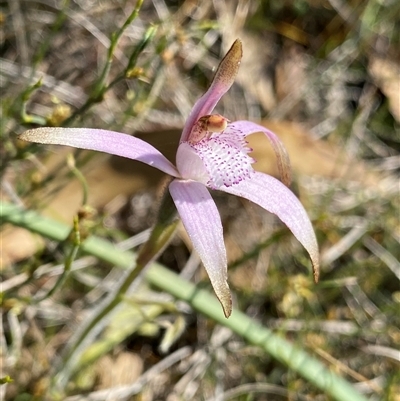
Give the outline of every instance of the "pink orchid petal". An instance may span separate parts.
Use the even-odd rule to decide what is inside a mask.
[[[196,102],[184,126],[180,142],[187,141],[194,125],[200,117],[211,114],[212,111],[220,99],[229,89],[233,83],[238,71],[242,56],[242,43],[238,38],[220,63],[210,86],[206,93]]]
[[[112,131],[98,129],[74,128],[43,127],[29,130],[20,135],[18,139],[44,144],[64,145],[84,149],[100,151],[140,161],[156,168],[166,173],[175,177],[179,177],[178,171],[169,160],[151,145],[139,139],[129,135]]]
[[[189,179],[206,184],[210,178],[204,165],[203,161],[189,143],[185,142],[179,145],[176,156],[176,165],[181,177],[184,179]]]
[[[219,190],[245,198],[259,205],[270,212],[277,215],[283,223],[285,223],[300,243],[302,244],[309,254],[313,265],[314,279],[317,283],[319,276],[319,255],[318,246],[314,231],[308,216],[302,205],[295,195],[284,185],[280,181],[275,178],[259,172],[256,172],[251,178],[230,187],[220,187]]]
[[[271,131],[262,126],[252,122],[248,121],[235,121],[237,122],[230,123],[228,127],[233,128],[242,132],[246,136],[257,132],[261,132],[265,134],[269,140],[271,144],[276,155],[279,173],[282,181],[286,186],[289,186],[291,182],[291,168],[289,156],[283,144],[280,140],[278,136]]]
[[[223,308],[225,316],[229,317],[231,313],[232,307],[231,295],[227,281],[227,266],[226,251],[223,236],[223,230],[218,210],[210,194],[205,186],[195,181],[185,181],[175,180],[170,184],[169,189],[185,228],[193,244],[203,263],[215,292]]]

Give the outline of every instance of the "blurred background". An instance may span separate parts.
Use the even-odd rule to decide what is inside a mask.
[[[1,199],[72,226],[73,217],[80,211],[82,239],[92,234],[107,239],[124,249],[136,249],[147,239],[165,183],[161,173],[139,163],[102,154],[23,143],[16,137],[26,129],[41,126],[97,127],[133,134],[153,144],[173,161],[182,126],[196,99],[207,89],[218,63],[236,38],[243,40],[243,59],[236,82],[215,109],[230,120],[247,119],[264,125],[278,134],[287,148],[292,162],[294,180],[292,188],[307,209],[319,240],[322,264],[320,284],[314,285],[308,256],[284,226],[271,215],[247,201],[217,192],[213,193],[223,220],[229,263],[229,280],[237,308],[311,353],[349,381],[371,400],[399,400],[400,290],[399,170],[400,166],[400,3],[395,0],[176,1],[144,0],[137,17],[126,23],[137,3],[130,0],[0,0],[1,175]],[[61,272],[70,243],[54,242],[3,222],[1,236],[2,328],[1,378],[9,375],[14,381],[0,387],[3,399],[21,401],[48,399],[167,400],[329,400],[301,377],[227,329],[144,283],[137,292],[128,297],[110,321],[104,322],[56,397],[47,395],[55,371],[64,373],[59,357],[75,330],[112,289],[121,274],[119,268],[79,253],[68,278],[61,288],[48,296]],[[182,227],[175,239],[159,259],[162,264],[210,290],[209,282]],[[257,134],[249,138],[259,170],[276,176],[275,160],[267,140]],[[139,382],[127,397],[118,396],[112,389]],[[110,390],[102,399],[99,391]]]

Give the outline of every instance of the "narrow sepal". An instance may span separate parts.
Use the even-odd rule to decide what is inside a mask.
[[[79,128],[42,127],[35,129],[29,130],[19,135],[19,139],[26,141],[44,144],[64,145],[84,149],[100,151],[140,161],[156,168],[170,175],[177,177],[179,175],[174,165],[163,155],[151,145],[144,141],[129,135],[117,132],[99,129]]]
[[[232,309],[232,303],[230,291],[227,281],[227,262],[225,245],[224,244],[222,224],[218,210],[212,198],[207,189],[203,184],[191,180],[183,181],[174,180],[170,185],[169,189],[185,228],[189,236],[196,251],[199,255],[207,272],[215,292],[223,308],[224,313],[226,317],[230,316]]]
[[[231,87],[236,77],[240,64],[242,56],[242,42],[238,39],[237,39],[220,63],[214,76],[212,83],[207,91],[195,104],[186,122],[182,132],[181,143],[188,140],[193,127],[200,117],[210,115],[218,102],[221,98]]]
[[[316,237],[312,225],[305,209],[295,195],[283,184],[275,178],[259,172],[256,172],[251,178],[230,187],[221,187],[219,190],[239,196],[249,200],[257,204],[272,213],[277,215],[280,220],[285,223],[300,243],[302,244],[309,254],[312,263],[315,283],[319,278],[319,252]]]

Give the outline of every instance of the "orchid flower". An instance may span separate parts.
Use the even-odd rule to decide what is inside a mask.
[[[241,121],[231,122],[219,114],[211,114],[217,103],[233,84],[242,58],[242,45],[240,40],[236,40],[220,64],[208,90],[195,104],[184,126],[176,156],[176,167],[154,147],[142,140],[126,134],[106,130],[82,128],[50,128],[44,127],[26,131],[19,138],[28,141],[46,144],[68,145],[73,147],[100,151],[140,161],[156,168],[174,177],[169,186],[169,191],[185,228],[207,272],[215,292],[222,305],[226,318],[231,314],[232,307],[231,296],[227,280],[227,260],[220,215],[208,189],[218,190],[245,198],[259,205],[277,216],[291,231],[308,252],[312,262],[315,282],[319,278],[319,258],[317,241],[310,221],[301,203],[287,187],[290,182],[290,171],[289,160],[284,147],[276,135],[262,126],[249,121]],[[254,161],[250,155],[251,149],[247,147],[246,136],[256,132],[263,132],[270,141],[277,157],[277,162],[284,184],[273,177],[254,170],[252,166]]]

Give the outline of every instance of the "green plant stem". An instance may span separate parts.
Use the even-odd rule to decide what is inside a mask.
[[[70,153],[67,158],[67,164],[71,171],[78,180],[82,186],[82,207],[86,206],[88,202],[88,194],[89,190],[86,179],[79,169],[76,166],[75,159],[73,153]]]
[[[107,56],[107,60],[99,79],[94,89],[93,97],[95,98],[102,94],[104,89],[106,80],[110,71],[113,59],[114,53],[118,43],[124,32],[128,27],[137,17],[144,0],[138,0],[136,5],[129,16],[126,20],[122,27],[117,31],[112,34],[111,41]]]
[[[154,37],[157,31],[157,26],[151,25],[153,26],[148,27],[145,32],[142,39],[137,45],[131,55],[129,59],[127,67],[126,67],[124,75],[129,77],[129,72],[134,68],[138,60],[139,55],[143,52],[150,42]]]
[[[20,102],[21,100],[20,107],[20,117],[23,123],[30,124],[45,125],[46,119],[40,116],[35,115],[31,114],[28,114],[26,110],[27,104],[32,94],[38,89],[42,86],[42,79],[40,79],[32,85],[27,87],[21,95]],[[17,102],[19,104],[18,99]]]
[[[34,56],[33,63],[32,74],[34,74],[36,68],[43,59],[48,51],[56,33],[61,29],[67,17],[66,11],[70,4],[70,0],[62,0],[59,11],[53,24],[51,25],[49,34],[45,36],[44,41],[40,43],[39,47]]]
[[[71,231],[71,235],[73,235],[73,241],[72,248],[66,258],[64,264],[64,269],[62,273],[57,280],[54,286],[43,296],[37,299],[35,297],[34,302],[38,303],[52,296],[60,288],[61,288],[67,279],[72,267],[72,265],[78,253],[79,248],[81,243],[80,235],[79,222],[79,217],[75,215],[74,220],[74,225]]]
[[[351,384],[328,368],[318,360],[299,347],[294,345],[235,309],[230,318],[225,320],[217,299],[206,291],[198,288],[154,261],[146,274],[147,281],[157,287],[190,304],[194,309],[230,329],[249,343],[259,346],[272,357],[296,372],[326,394],[338,401],[367,401],[365,397],[356,391]],[[68,227],[58,222],[42,217],[35,212],[22,210],[16,206],[3,202],[0,206],[0,217],[1,221],[20,226],[51,239],[60,241],[64,240],[69,231]],[[125,268],[131,267],[135,257],[133,253],[119,250],[106,241],[95,237],[91,237],[83,243],[81,249],[85,252],[115,265]]]
[[[122,27],[111,35],[110,44],[107,54],[106,62],[97,81],[94,84],[90,95],[85,104],[68,118],[64,121],[63,125],[67,126],[79,116],[83,114],[95,104],[100,102],[107,91],[118,82],[125,78],[126,72],[118,76],[111,84],[107,85],[106,81],[109,75],[111,68],[116,47],[124,32],[131,23],[136,19],[138,15],[144,0],[137,0],[136,5]],[[149,39],[147,31],[139,45],[140,51],[146,47],[141,44],[144,39],[146,46]],[[136,56],[135,61],[140,52],[136,55],[136,50],[133,52]]]

